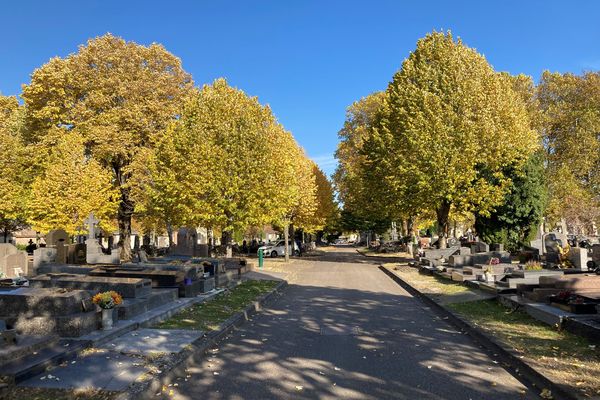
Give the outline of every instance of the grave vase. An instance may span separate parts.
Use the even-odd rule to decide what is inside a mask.
[[[112,309],[102,309],[101,312],[101,322],[102,330],[111,330],[113,327],[114,314],[115,308],[110,308]]]

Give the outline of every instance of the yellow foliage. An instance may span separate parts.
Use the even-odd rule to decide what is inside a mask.
[[[112,222],[118,206],[118,192],[114,186],[111,175],[107,170],[103,169],[97,161],[86,156],[83,137],[73,132],[66,133],[56,127],[47,137],[58,137],[56,143],[50,151],[45,170],[34,179],[31,189],[31,195],[28,206],[30,222],[35,229],[45,232],[54,229],[63,229],[72,235],[85,232],[84,221],[92,211],[100,221],[100,228],[111,231],[115,228]]]

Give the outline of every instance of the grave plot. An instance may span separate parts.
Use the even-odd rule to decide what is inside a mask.
[[[94,276],[88,276],[68,274],[54,274],[50,274],[40,275],[29,279],[30,287],[53,288],[64,288],[84,290],[96,292],[115,291],[127,298],[135,298],[149,295],[152,288],[151,281],[147,279],[131,278],[121,278]]]
[[[0,291],[0,319],[5,320],[7,325],[15,329],[21,334],[42,335],[54,333],[67,337],[78,337],[98,328],[98,318],[95,306],[92,302],[90,292],[79,290],[53,289],[39,288],[22,288]]]
[[[152,282],[152,288],[177,288],[179,292],[179,297],[193,297],[201,293],[209,292],[214,286],[211,280],[198,277],[194,279],[188,276],[191,272],[181,268],[161,269],[165,266],[160,265],[158,270],[144,265],[139,267],[123,267],[103,266],[90,271],[90,276],[97,276],[121,278],[130,278],[147,279]]]
[[[600,304],[600,276],[585,274],[575,274],[563,275],[557,274],[553,275],[540,276],[538,284],[517,284],[517,290],[518,294],[531,301],[549,303],[553,306],[568,312],[578,314],[597,314],[596,305]]]
[[[28,271],[27,252],[18,250],[14,245],[7,243],[0,243],[0,277],[7,279],[13,279],[22,276],[28,275]]]

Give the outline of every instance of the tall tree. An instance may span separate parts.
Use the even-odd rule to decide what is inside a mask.
[[[21,139],[22,125],[22,108],[15,97],[4,96],[0,95],[0,215],[0,234],[6,243],[9,234],[25,226],[26,220],[26,201],[29,183],[29,175],[24,144]]]
[[[389,173],[399,182],[411,181],[412,199],[426,208],[435,211],[441,240],[440,245],[445,247],[449,229],[449,213],[454,208],[459,212],[476,209],[483,214],[489,213],[495,205],[501,204],[511,180],[502,172],[510,167],[519,170],[538,146],[537,133],[531,129],[526,107],[521,97],[513,90],[512,81],[495,72],[482,55],[447,34],[435,32],[418,41],[416,48],[404,62],[387,88],[388,100],[387,115],[381,127],[393,137],[387,152],[391,158]]]
[[[87,153],[112,174],[113,184],[119,189],[120,199],[117,217],[123,258],[128,260],[131,256],[130,241],[132,216],[135,210],[136,200],[131,194],[133,178],[138,172],[131,166],[144,163],[135,163],[136,158],[149,154],[141,149],[152,149],[155,139],[178,114],[183,100],[193,87],[192,78],[181,68],[181,61],[158,44],[144,46],[108,34],[91,40],[77,52],[64,58],[56,57],[33,72],[30,84],[24,86],[22,96],[27,107],[28,141],[35,143],[43,139],[52,127],[64,128],[65,135],[74,130],[83,138]]]
[[[278,124],[270,109],[240,90],[230,87],[224,79],[219,79],[210,85],[206,85],[187,101],[180,119],[172,124],[158,143],[152,166],[153,197],[156,208],[177,224],[200,225],[220,229],[228,246],[234,232],[243,231],[252,226],[263,226],[282,216],[291,208],[296,197],[289,195],[296,180],[295,158],[289,156],[299,154],[298,147],[292,136]]]
[[[371,139],[375,125],[379,123],[379,117],[386,98],[385,92],[375,92],[363,98],[349,106],[346,112],[346,119],[343,127],[338,134],[340,141],[335,155],[338,160],[338,166],[333,176],[334,185],[343,207],[342,220],[343,229],[350,230],[362,230],[379,232],[385,230],[391,220],[389,214],[393,207],[382,207],[386,202],[382,199],[388,187],[380,182],[374,183],[380,175],[381,165],[368,158],[370,151],[364,148],[370,142],[371,149],[375,144]]]
[[[545,71],[542,76],[537,93],[542,112],[542,130],[548,163],[547,171],[550,194],[550,202],[548,216],[551,222],[555,223],[564,218],[572,230],[584,233],[596,224],[600,224],[600,134],[600,72],[589,72],[582,75],[552,73]]]

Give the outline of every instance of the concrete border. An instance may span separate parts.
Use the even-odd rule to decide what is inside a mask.
[[[468,334],[477,344],[481,346],[499,360],[508,372],[529,388],[539,390],[546,388],[550,390],[554,400],[582,400],[585,398],[572,392],[573,389],[565,385],[556,383],[523,361],[516,352],[500,343],[495,340],[486,333],[471,323],[452,312],[418,290],[402,279],[387,268],[380,264],[379,269],[383,272],[409,293],[422,301],[447,322],[464,333]]]
[[[273,302],[281,293],[289,283],[283,279],[272,291],[261,296],[249,305],[242,311],[234,315],[222,323],[217,330],[212,331],[195,341],[189,346],[175,356],[173,361],[168,367],[162,368],[161,373],[150,380],[143,382],[135,383],[126,391],[117,396],[115,400],[122,400],[145,399],[156,398],[156,393],[161,392],[163,387],[176,382],[176,377],[186,376],[186,369],[191,366],[199,364],[204,359],[211,348],[219,343],[228,335],[237,328],[241,326],[253,316],[257,314],[267,305]]]

